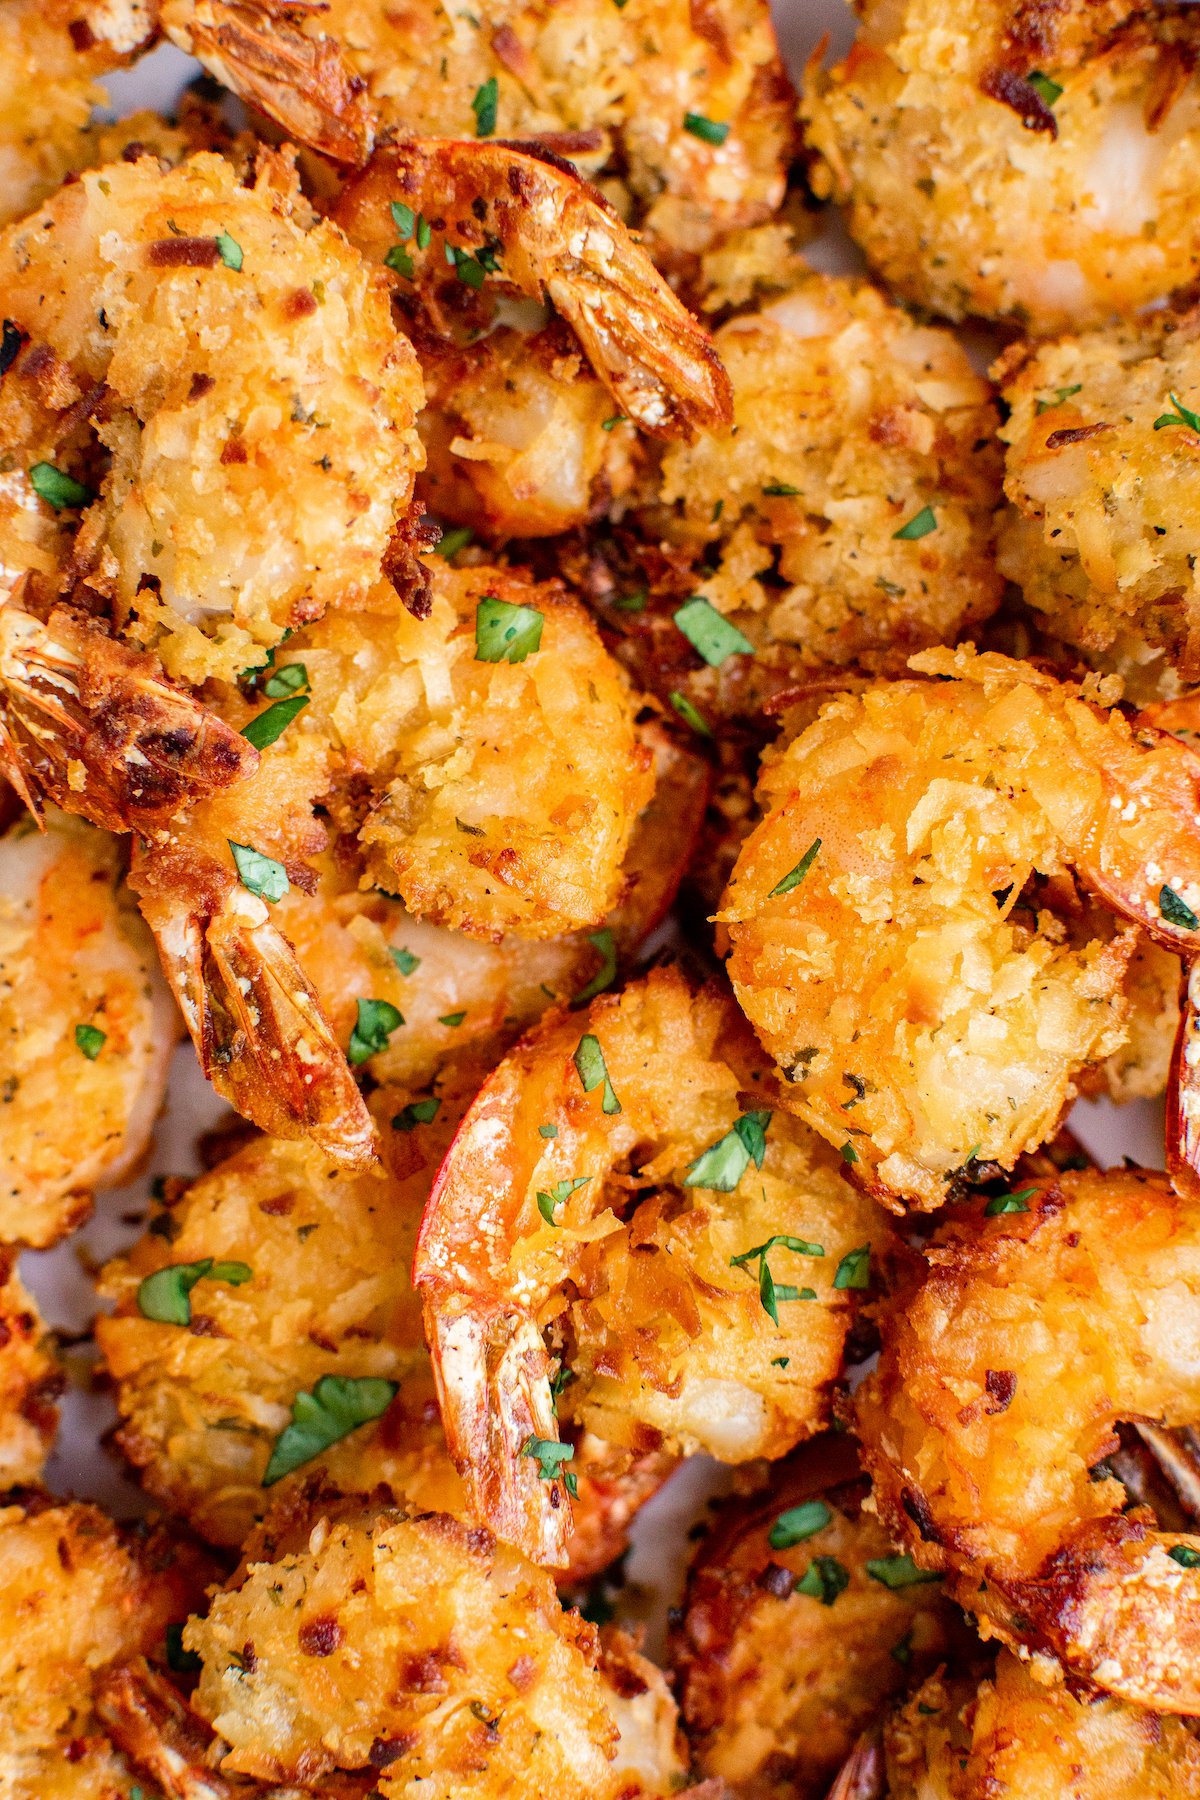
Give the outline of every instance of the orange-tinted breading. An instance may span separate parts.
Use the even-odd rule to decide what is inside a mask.
[[[772,1472],[770,1486],[747,1500],[726,1500],[700,1545],[670,1642],[669,1659],[698,1773],[727,1783],[740,1800],[824,1800],[830,1783],[861,1730],[877,1718],[886,1702],[966,1639],[938,1583],[914,1568],[863,1504],[866,1493],[851,1438],[825,1437],[806,1446]]]
[[[1190,953],[1190,906],[1174,907],[1171,896],[1200,898],[1199,764],[1177,739],[1138,727],[1100,703],[1101,687],[1073,688],[1032,666],[990,654],[922,653],[912,665],[943,680],[881,683],[825,705],[816,723],[764,763],[758,795],[766,816],[744,842],[719,917],[728,925],[734,991],[787,1078],[786,1102],[837,1146],[861,1178],[895,1200],[935,1207],[970,1160],[997,1161],[1006,1168],[1053,1132],[1083,1069],[1119,1050],[1124,1036],[1125,971],[1139,938],[1113,924],[1107,908],[1149,932],[1166,949]],[[1104,904],[1093,932],[1075,883]]]
[[[1198,27],[1190,9],[1074,0],[1053,7],[1003,0],[862,0],[858,40],[844,62],[824,73],[816,56],[808,68],[802,107],[808,144],[816,154],[813,187],[848,207],[848,226],[876,272],[896,294],[955,320],[970,314],[1018,321],[1037,335],[1128,314],[1190,282],[1200,268],[1200,238],[1192,198],[1200,165],[1200,93],[1193,70]]]
[[[1200,1742],[1183,1719],[1155,1714],[1110,1698],[1083,1702],[1064,1688],[1041,1685],[1017,1659],[1002,1652],[992,1677],[979,1683],[934,1675],[891,1717],[884,1730],[884,1759],[890,1800],[982,1800],[982,1795],[1020,1795],[1023,1800],[1193,1800],[1200,1792]]]
[[[879,1365],[856,1393],[854,1413],[882,1518],[922,1567],[945,1573],[987,1634],[1060,1663],[1075,1681],[1163,1711],[1200,1712],[1200,1585],[1195,1538],[1155,1532],[1152,1514],[1123,1511],[1121,1482],[1093,1473],[1115,1441],[1112,1426],[1123,1417],[1189,1424],[1200,1412],[1195,1294],[1200,1278],[1200,1210],[1174,1193],[1164,1177],[1133,1170],[1069,1174],[961,1207],[933,1235],[913,1276],[879,1308],[882,1349]]]
[[[307,1523],[274,1540],[268,1524],[228,1589],[215,1596],[205,1617],[187,1625],[183,1642],[204,1660],[194,1704],[228,1747],[220,1766],[226,1772],[314,1785],[329,1771],[374,1766],[383,1800],[469,1795],[534,1800],[553,1793],[575,1800],[609,1800],[670,1791],[680,1773],[671,1745],[659,1781],[645,1785],[622,1766],[620,1734],[601,1669],[595,1629],[559,1607],[550,1576],[489,1535],[437,1514],[412,1519],[359,1501],[315,1509]],[[647,1692],[655,1674],[642,1664]],[[671,1707],[660,1685],[656,1705]]]

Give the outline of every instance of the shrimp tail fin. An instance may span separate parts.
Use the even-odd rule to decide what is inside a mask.
[[[506,1328],[493,1335],[486,1320],[469,1310],[450,1311],[426,1301],[425,1319],[450,1453],[467,1486],[473,1511],[493,1532],[543,1566],[566,1566],[573,1514],[561,1475],[543,1479],[538,1470],[546,1465],[529,1453],[533,1439],[555,1444],[558,1430],[548,1378],[549,1360],[536,1322],[515,1316],[505,1322]]]
[[[364,83],[349,67],[335,39],[309,35],[304,28],[306,16],[317,18],[328,9],[318,0],[167,0],[161,11],[166,34],[187,53],[196,57],[218,80],[279,123],[289,136],[342,163],[359,164],[367,159],[373,144],[375,120]]]
[[[46,800],[109,830],[156,836],[191,802],[220,791],[257,766],[258,754],[241,736],[193,698],[168,684],[153,656],[128,648],[60,606],[45,623],[11,603],[0,609],[0,758],[5,774],[38,817]]]
[[[290,942],[270,920],[265,903],[243,887],[208,855],[181,848],[157,848],[135,855],[130,880],[157,941],[166,976],[174,992],[206,1076],[233,1106],[266,1133],[283,1138],[309,1137],[343,1168],[362,1169],[374,1162],[376,1146],[374,1126],[343,1051]]]

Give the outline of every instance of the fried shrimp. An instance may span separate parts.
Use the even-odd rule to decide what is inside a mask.
[[[835,1157],[776,1107],[776,1090],[737,1012],[719,989],[694,991],[676,970],[660,970],[576,1014],[552,1016],[501,1062],[468,1111],[433,1186],[414,1259],[448,1440],[479,1517],[543,1562],[562,1564],[570,1523],[570,1452],[560,1439],[556,1407],[612,1444],[706,1451],[732,1463],[781,1454],[825,1423],[856,1293],[870,1282],[870,1244],[885,1245],[879,1213],[841,1178]]]
[[[0,226],[31,210],[53,192],[69,173],[91,160],[89,126],[94,107],[106,98],[97,79],[117,68],[150,37],[153,25],[149,6],[137,0],[7,0],[0,12]]]
[[[810,274],[759,312],[737,316],[716,332],[715,344],[734,386],[734,435],[704,435],[690,445],[668,447],[663,460],[660,496],[668,535],[699,555],[716,553],[717,569],[703,580],[704,593],[723,615],[761,614],[770,639],[798,648],[802,665],[857,662],[899,669],[912,650],[951,639],[995,610],[1002,588],[992,563],[992,514],[999,497],[999,453],[993,441],[997,420],[989,390],[949,331],[919,325],[866,282]]]
[[[494,0],[470,21],[434,0],[403,13],[351,0],[335,0],[320,10],[284,5],[278,0],[163,0],[162,24],[170,36],[229,86],[278,120],[288,134],[342,161],[362,162],[379,126],[435,137],[532,139],[597,173],[611,166],[657,256],[687,264],[724,231],[764,222],[782,201],[793,143],[792,96],[766,7],[757,0],[715,0],[700,16],[682,0],[633,0],[633,12],[610,8],[606,0],[578,0],[552,9],[541,0]]]
[[[951,680],[881,683],[826,705],[818,720],[764,767],[758,794],[766,815],[743,844],[719,917],[728,924],[734,989],[763,1042],[787,1075],[783,1101],[841,1150],[856,1176],[890,1204],[936,1207],[974,1159],[1011,1169],[1018,1155],[1051,1136],[1083,1070],[1121,1048],[1125,973],[1139,937],[1114,922],[1106,909],[1190,960],[1200,891],[1200,845],[1196,822],[1200,764],[1179,740],[1103,707],[1098,684],[1079,689],[1008,658],[965,651],[924,652],[911,666]],[[1172,1167],[1187,1180],[1195,1153],[1191,1059],[1176,1057],[1177,1119],[1167,1136]],[[1079,908],[1076,883],[1102,906]]]
[[[126,1180],[144,1154],[160,1104],[178,1028],[151,939],[124,883],[118,846],[110,836],[63,814],[51,813],[41,835],[24,819],[0,838],[0,1084],[3,1094],[3,1129],[0,1133],[0,1241],[47,1246],[86,1217],[94,1188]]]
[[[1190,407],[1200,389],[1200,308],[1154,314],[1136,327],[1114,327],[1037,346],[1014,347],[996,367],[1011,414],[1002,433],[1008,445],[1005,490],[1010,504],[1000,538],[999,565],[1045,618],[1048,630],[1109,668],[1133,671],[1142,682],[1200,681],[1200,591],[1192,564],[1190,523],[1200,502],[1200,421]]]
[[[924,1569],[944,1573],[987,1635],[1056,1663],[1082,1689],[1103,1690],[1158,1710],[1199,1713],[1197,1646],[1200,1641],[1200,1539],[1158,1531],[1145,1508],[1122,1512],[1123,1486],[1095,1470],[1115,1442],[1115,1421],[1135,1417],[1170,1425],[1193,1422],[1199,1410],[1194,1294],[1200,1275],[1200,1216],[1160,1175],[1113,1170],[1065,1174],[986,1202],[981,1196],[952,1212],[927,1245],[925,1263],[879,1308],[882,1348],[879,1366],[856,1393],[854,1412],[881,1517]]]
[[[47,1339],[46,1329],[35,1302],[19,1276],[16,1251],[7,1247],[0,1248],[0,1485],[4,1488],[37,1481],[54,1438],[58,1422],[56,1401],[63,1384],[62,1375]]]
[[[701,1775],[725,1781],[743,1800],[824,1800],[831,1780],[861,1731],[906,1684],[939,1663],[964,1635],[936,1580],[918,1570],[861,1504],[867,1492],[850,1439],[825,1437],[805,1446],[772,1473],[770,1488],[750,1498],[725,1501],[700,1547],[671,1638],[669,1660],[695,1765]]]
[[[1200,1794],[1200,1742],[1183,1720],[1149,1712],[1114,1699],[1081,1701],[1063,1687],[1045,1688],[1012,1656],[1001,1653],[993,1677],[978,1684],[935,1674],[889,1719],[884,1729],[884,1754],[889,1800],[974,1800],[990,1794],[1020,1794],[1023,1800],[1192,1800]]]
[[[399,1018],[387,1015],[388,1030],[367,1042],[358,1031],[354,1052],[373,1080],[425,1084],[446,1064],[498,1055],[555,1002],[578,1002],[611,985],[669,909],[701,828],[710,784],[706,763],[653,722],[638,728],[638,741],[653,754],[654,793],[635,822],[621,870],[621,898],[600,929],[542,940],[511,934],[492,942],[416,917],[387,891],[360,887],[360,869],[343,837],[314,864],[320,881],[313,895],[293,888],[274,910],[276,920],[292,942],[340,1042],[348,1046],[357,1029],[360,1001],[384,1002]]]
[[[221,157],[201,153],[166,171],[151,157],[86,173],[0,236],[0,274],[6,314],[23,347],[3,381],[52,365],[54,418],[89,421],[110,458],[93,505],[87,466],[27,460],[24,443],[12,446],[22,469],[5,498],[8,509],[85,510],[58,581],[65,586],[81,578],[110,602],[127,642],[157,649],[169,672],[195,684],[215,674],[229,680],[297,625],[362,597],[379,581],[398,524],[409,506],[419,451],[414,422],[422,391],[412,350],[393,328],[382,282],[331,225],[313,221],[285,158],[264,151],[252,187]]]
[[[1192,199],[1200,166],[1200,94],[1193,68],[1199,34],[1191,9],[1075,0],[1050,8],[1003,1],[861,0],[859,37],[846,61],[824,74],[816,57],[809,66],[802,109],[809,147],[816,153],[813,186],[848,207],[848,225],[874,268],[896,294],[956,320],[968,314],[1017,320],[1036,334],[1075,327],[1139,309],[1191,281],[1200,269],[1200,237]]]
[[[400,249],[418,293],[431,299],[449,283],[456,313],[463,286],[490,299],[486,277],[493,273],[492,293],[510,291],[551,304],[570,326],[619,408],[642,430],[666,437],[685,436],[729,422],[730,385],[706,330],[682,305],[607,202],[569,166],[530,147],[508,144],[429,140],[385,145],[342,192],[333,215],[352,243],[374,260],[384,261],[401,234],[396,215],[400,209],[405,241]]]
[[[121,1530],[91,1506],[34,1498],[0,1509],[0,1590],[8,1623],[0,1653],[0,1785],[11,1800],[112,1800],[131,1792],[129,1770],[101,1728],[94,1707],[95,1691],[106,1665],[143,1654],[165,1662],[167,1627],[178,1626],[198,1602],[213,1571],[194,1549],[171,1538],[164,1530]]]
[[[682,1773],[672,1744],[648,1784],[631,1772],[616,1715],[615,1691],[604,1678],[595,1629],[559,1607],[551,1577],[489,1534],[434,1513],[418,1518],[353,1500],[311,1512],[278,1537],[268,1527],[249,1545],[241,1571],[184,1632],[184,1643],[204,1661],[193,1704],[223,1741],[222,1772],[312,1784],[334,1770],[372,1767],[382,1800],[445,1800],[463,1794],[535,1799],[551,1793],[587,1800],[616,1800],[672,1791]],[[656,1710],[674,1713],[662,1676],[639,1657],[636,1671]],[[651,1737],[643,1725],[636,1737],[639,1763]]]

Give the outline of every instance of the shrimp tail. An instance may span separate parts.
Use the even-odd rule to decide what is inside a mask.
[[[328,10],[321,0],[167,0],[162,9],[162,25],[168,36],[243,100],[259,108],[280,124],[288,136],[309,145],[338,162],[358,165],[370,155],[376,122],[362,79],[353,73],[335,39],[307,34],[304,23]]]
[[[468,1488],[473,1511],[499,1537],[519,1547],[542,1566],[566,1566],[572,1527],[572,1510],[561,1477],[541,1478],[531,1440],[557,1442],[558,1428],[548,1379],[549,1361],[537,1323],[518,1314],[505,1318],[500,1326],[470,1309],[452,1311],[426,1304],[425,1317],[449,1451]]]
[[[1183,963],[1180,1014],[1169,1072],[1166,1107],[1166,1164],[1173,1188],[1191,1201],[1200,1201],[1200,957]]]
[[[367,1168],[375,1158],[375,1129],[343,1052],[288,939],[271,921],[265,904],[204,853],[173,846],[136,852],[129,880],[158,944],[163,966],[208,1079],[233,1106],[266,1133],[285,1138],[308,1136],[343,1168]]]
[[[187,804],[222,790],[257,766],[258,753],[236,732],[191,697],[168,684],[153,656],[130,649],[60,606],[44,623],[11,603],[0,609],[0,767],[37,818],[45,800],[117,833],[134,829],[151,839],[161,834]]]
[[[447,240],[468,251],[499,244],[499,277],[529,296],[548,299],[574,330],[596,373],[626,416],[651,435],[673,438],[728,427],[732,417],[732,387],[707,330],[684,307],[603,196],[569,166],[540,145],[489,140],[485,143],[433,139],[380,145],[367,169],[348,184],[333,216],[364,253],[383,259],[394,236],[386,203],[400,194],[412,210],[447,221]]]

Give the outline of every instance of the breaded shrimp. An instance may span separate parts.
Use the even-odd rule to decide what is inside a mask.
[[[1194,521],[1200,514],[1200,421],[1191,407],[1200,404],[1200,307],[1154,314],[1136,326],[1117,326],[1036,346],[1015,346],[996,367],[1011,415],[1001,433],[1008,444],[1005,489],[1009,502],[999,544],[999,566],[1043,616],[1049,631],[1106,667],[1135,672],[1141,683],[1200,680],[1200,592],[1193,566]]]
[[[118,67],[143,46],[153,31],[152,8],[143,0],[8,0],[0,10],[0,226],[31,210],[49,196],[70,172],[91,161],[89,126],[94,107],[106,98],[97,79]]]
[[[1193,1800],[1200,1795],[1200,1742],[1184,1720],[1155,1714],[1114,1699],[1080,1700],[1064,1687],[1046,1688],[1012,1655],[1001,1653],[991,1678],[978,1683],[935,1674],[889,1718],[884,1731],[884,1754],[889,1800],[982,1800],[982,1795],[1020,1795],[1022,1800]]]
[[[1103,1690],[1157,1710],[1200,1713],[1197,1648],[1200,1643],[1200,1538],[1158,1531],[1144,1508],[1123,1513],[1121,1482],[1095,1476],[1118,1419],[1144,1418],[1171,1426],[1200,1416],[1195,1292],[1200,1281],[1200,1212],[1157,1174],[1110,1170],[1024,1183],[1014,1194],[964,1203],[938,1228],[913,1274],[879,1309],[882,1349],[878,1368],[857,1391],[853,1411],[881,1517],[923,1568],[945,1574],[987,1635],[1057,1664],[1081,1690]]]
[[[421,1206],[471,1089],[424,1095],[381,1089],[386,1169],[348,1177],[310,1144],[257,1138],[169,1200],[130,1252],[106,1265],[100,1293],[116,1303],[115,1314],[98,1318],[95,1333],[123,1420],[117,1439],[154,1499],[180,1513],[206,1540],[236,1549],[273,1501],[316,1472],[347,1492],[368,1491],[382,1481],[418,1510],[462,1511],[461,1487],[445,1451],[410,1267]],[[328,1426],[323,1450],[305,1442],[293,1420],[308,1409]]]
[[[332,214],[351,242],[372,260],[383,261],[397,244],[410,272],[402,276],[430,306],[448,291],[450,312],[461,322],[463,288],[480,293],[483,305],[508,291],[551,303],[570,326],[620,411],[643,430],[669,438],[729,423],[730,385],[705,328],[682,305],[611,207],[568,165],[529,146],[430,139],[384,145],[362,173],[350,179]]]
[[[452,1795],[511,1796],[511,1800],[615,1800],[672,1791],[682,1772],[672,1749],[648,1784],[624,1761],[614,1697],[598,1661],[596,1630],[559,1606],[550,1576],[486,1532],[433,1513],[419,1518],[352,1500],[314,1510],[277,1538],[269,1526],[250,1543],[241,1571],[184,1632],[184,1644],[204,1661],[193,1704],[222,1740],[221,1771],[314,1785],[328,1772],[372,1766],[382,1800],[449,1800]],[[669,1720],[674,1708],[659,1673],[639,1657],[638,1676]]]
[[[101,1728],[94,1709],[94,1689],[106,1664],[143,1654],[165,1664],[167,1626],[179,1626],[215,1572],[194,1548],[161,1529],[119,1529],[92,1505],[53,1502],[49,1497],[31,1496],[0,1509],[0,1601],[6,1626],[0,1644],[0,1787],[10,1800],[114,1800],[131,1792],[131,1774]]]
[[[163,1095],[178,1024],[150,936],[124,883],[119,845],[109,835],[64,814],[51,812],[41,835],[27,818],[13,825],[0,840],[0,1240],[46,1247],[88,1215],[92,1190],[127,1179],[146,1150]]]
[[[879,1522],[861,1505],[868,1491],[850,1438],[827,1436],[807,1444],[773,1472],[768,1490],[724,1502],[699,1548],[670,1640],[668,1658],[696,1768],[747,1800],[824,1800],[830,1782],[861,1730],[877,1717],[888,1700],[943,1659],[966,1636],[937,1582],[900,1555]]]
[[[11,447],[26,469],[6,503],[75,513],[87,507],[59,580],[65,586],[82,577],[108,599],[128,642],[157,648],[170,672],[195,684],[214,674],[231,680],[292,628],[364,596],[380,578],[394,533],[409,507],[419,452],[414,423],[422,391],[412,350],[392,326],[383,284],[331,225],[313,222],[286,158],[264,151],[254,185],[244,187],[223,157],[201,153],[166,171],[152,157],[85,173],[30,216],[0,233],[0,277],[6,314],[22,347],[13,375],[49,358],[57,376],[56,412],[91,421],[111,460],[93,505],[87,467],[35,464],[22,442]]]
[[[57,1430],[58,1410],[55,1404],[64,1382],[35,1300],[24,1286],[17,1268],[17,1252],[7,1246],[0,1248],[0,1488],[37,1481]]]
[[[655,791],[634,825],[621,870],[621,898],[600,929],[535,941],[512,933],[493,943],[415,916],[399,901],[380,888],[361,888],[359,865],[343,836],[313,864],[320,880],[313,894],[293,888],[273,910],[275,919],[291,941],[340,1042],[348,1046],[357,1026],[360,1000],[383,1001],[401,1016],[384,1037],[367,1042],[359,1035],[355,1053],[373,1080],[424,1085],[446,1064],[489,1056],[493,1061],[555,1002],[573,1001],[611,985],[670,907],[701,828],[709,788],[708,765],[654,722],[638,727],[638,740],[654,757]]]
[[[430,1194],[414,1260],[449,1444],[479,1517],[542,1562],[562,1564],[570,1525],[570,1448],[562,1442],[555,1407],[611,1443],[706,1451],[732,1464],[783,1453],[825,1423],[856,1293],[870,1283],[870,1246],[887,1247],[879,1213],[841,1178],[835,1157],[779,1111],[775,1087],[730,999],[715,986],[696,992],[677,970],[659,970],[579,1013],[552,1015],[501,1062],[468,1111]]]
[[[767,815],[744,843],[720,912],[732,945],[729,968],[739,1000],[787,1077],[784,1101],[840,1149],[856,1176],[891,1205],[937,1206],[973,1159],[1011,1169],[1018,1155],[1048,1138],[1075,1092],[1076,1074],[1120,1049],[1123,1034],[1125,970],[1139,939],[1110,918],[1135,924],[1165,949],[1190,959],[1200,899],[1199,762],[1179,740],[1104,708],[1097,684],[1080,689],[996,654],[938,651],[913,658],[913,668],[953,680],[886,682],[826,705],[817,721],[765,766],[758,795]],[[1176,1058],[1182,1118],[1168,1134],[1171,1164],[1186,1179],[1196,1148],[1190,1128],[1192,1061]],[[1102,907],[1080,908],[1075,882]]]
[[[992,563],[992,514],[999,499],[1000,466],[991,393],[949,332],[918,324],[866,282],[810,274],[760,311],[736,316],[716,333],[715,344],[734,386],[734,435],[708,434],[664,454],[659,500],[669,511],[661,522],[671,540],[717,563],[695,583],[718,611],[741,626],[757,614],[769,640],[798,648],[800,665],[860,663],[899,670],[911,650],[950,640],[994,611],[1003,587]]]
[[[575,0],[552,8],[542,0],[494,0],[469,19],[434,0],[403,13],[360,0],[336,0],[320,9],[265,0],[163,0],[162,23],[169,35],[228,85],[278,120],[289,135],[343,161],[362,162],[378,128],[391,126],[428,136],[527,138],[581,162],[592,174],[611,165],[656,255],[685,265],[724,231],[765,221],[780,203],[793,144],[792,97],[763,0],[714,0],[701,14],[681,0],[632,0],[633,11],[612,8],[608,0]]]
[[[845,62],[825,74],[818,54],[809,64],[802,107],[815,191],[848,207],[848,225],[875,270],[896,294],[955,320],[970,314],[1017,321],[1037,335],[1126,315],[1190,282],[1200,270],[1200,232],[1192,199],[1200,169],[1200,91],[1194,71],[1199,26],[1190,6],[1156,6],[1122,0],[1066,0],[1052,7],[997,0],[859,0],[859,37]]]

